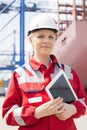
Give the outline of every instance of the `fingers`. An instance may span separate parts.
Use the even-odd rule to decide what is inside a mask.
[[[60,114],[64,112],[65,111],[64,107],[64,103],[62,103],[60,104],[55,107],[56,113],[56,114]]]
[[[77,112],[77,110],[75,106],[71,104],[63,103],[64,106],[59,110],[58,111],[56,115],[55,116],[59,119],[64,121],[65,120],[69,118]]]
[[[63,98],[59,97],[50,101],[54,104],[56,103],[59,104],[63,102]]]
[[[35,117],[38,118],[44,117],[47,116],[54,115],[58,113],[60,113],[64,110],[62,108],[64,103],[63,102],[63,98],[59,97],[58,98],[51,100],[41,105],[35,109]]]
[[[58,98],[51,100],[50,108],[53,112],[54,114],[61,113],[65,110],[62,109],[64,105],[63,100],[63,98],[59,97]]]

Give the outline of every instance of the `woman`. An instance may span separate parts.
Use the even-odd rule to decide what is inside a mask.
[[[28,63],[16,69],[13,73],[11,77],[7,93],[6,92],[6,97],[2,108],[3,114],[2,112],[3,117],[8,125],[19,126],[19,130],[76,130],[76,127],[74,123],[73,118],[78,118],[86,113],[86,108],[87,98],[82,85],[76,73],[71,67],[64,65],[60,65],[54,55],[50,55],[55,45],[55,42],[57,38],[57,26],[55,21],[49,15],[45,14],[41,14],[41,15],[36,16],[32,21],[30,25],[28,34],[29,38],[29,40],[33,48],[34,52]],[[63,69],[66,73],[66,69],[68,74],[68,78],[74,90],[78,97],[78,100],[74,101],[70,103],[65,103],[63,97],[59,97],[51,100],[45,90],[46,87],[52,79],[57,74],[60,69]]]

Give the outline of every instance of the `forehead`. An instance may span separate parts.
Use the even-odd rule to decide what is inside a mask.
[[[51,34],[55,35],[55,32],[53,30],[49,29],[38,29],[40,30],[36,30],[31,33],[38,34]]]

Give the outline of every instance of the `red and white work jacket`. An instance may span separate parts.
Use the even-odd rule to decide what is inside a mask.
[[[2,111],[2,115],[8,125],[19,126],[19,130],[76,130],[76,127],[74,123],[73,118],[77,118],[86,113],[87,109],[86,102],[87,104],[87,98],[82,85],[75,71],[68,66],[64,65],[59,65],[57,59],[54,57],[56,56],[51,55],[51,61],[48,68],[46,66],[35,61],[34,57],[31,58],[29,64],[26,64],[21,67],[17,68],[13,73],[11,77],[8,89],[5,100],[3,104]],[[79,99],[78,100],[73,102],[77,109],[77,113],[75,115],[68,119],[64,121],[59,120],[55,115],[45,117],[38,119],[37,120],[34,116],[34,112],[36,108],[37,107],[42,104],[50,100],[49,96],[48,95],[45,90],[45,88],[49,82],[53,79],[54,76],[58,73],[59,69],[63,69],[65,72],[71,84]]]

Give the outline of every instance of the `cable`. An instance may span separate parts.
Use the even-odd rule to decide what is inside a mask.
[[[19,13],[19,11],[15,16],[10,19],[0,30],[0,32],[13,20]]]
[[[12,2],[0,11],[0,15],[2,13],[12,5],[16,0],[13,0]]]
[[[0,44],[6,40],[7,38],[8,40],[8,36],[9,37],[14,33],[12,32],[10,33],[0,41]]]

